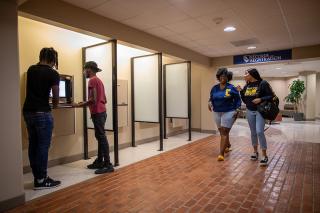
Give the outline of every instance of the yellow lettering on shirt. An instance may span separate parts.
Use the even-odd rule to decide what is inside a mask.
[[[229,97],[230,95],[230,93],[231,89],[226,89],[225,96],[225,97]]]
[[[255,87],[251,87],[253,88],[247,88],[245,94],[245,96],[255,96],[257,93],[257,89],[259,88]]]

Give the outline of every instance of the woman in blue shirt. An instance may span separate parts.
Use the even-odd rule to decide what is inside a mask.
[[[211,90],[210,95],[209,102],[208,106],[209,110],[214,112],[215,121],[217,125],[221,137],[220,144],[220,153],[218,157],[218,161],[224,161],[224,153],[229,151],[230,149],[229,133],[234,122],[237,116],[237,110],[241,105],[241,101],[240,96],[238,91],[232,84],[228,83],[232,78],[232,72],[228,72],[227,68],[220,68],[217,73],[216,76],[219,83],[214,86]]]

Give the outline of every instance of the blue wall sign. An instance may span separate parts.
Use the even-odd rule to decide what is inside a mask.
[[[289,60],[292,59],[292,50],[290,49],[286,50],[285,50],[266,52],[259,53],[240,55],[234,56],[233,64],[244,64],[257,63],[261,63],[273,61]]]

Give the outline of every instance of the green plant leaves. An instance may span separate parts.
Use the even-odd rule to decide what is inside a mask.
[[[302,95],[305,89],[304,81],[297,79],[298,80],[294,80],[290,86],[290,93],[283,99],[287,102],[295,104],[295,107],[297,107],[297,105],[300,101],[302,97]]]

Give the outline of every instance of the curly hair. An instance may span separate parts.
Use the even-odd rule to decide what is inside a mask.
[[[216,77],[218,81],[220,81],[220,77],[224,75],[225,76],[228,78],[229,81],[228,75],[228,71],[227,68],[219,68],[216,74]]]

